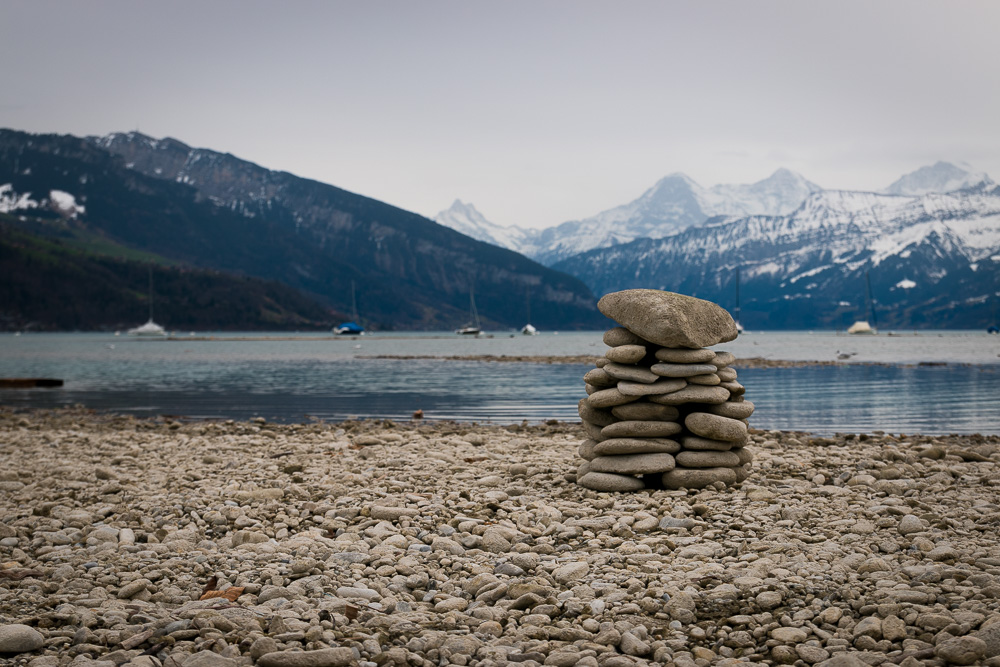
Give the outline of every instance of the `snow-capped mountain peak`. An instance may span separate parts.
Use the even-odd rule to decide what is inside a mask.
[[[514,250],[521,250],[527,241],[530,232],[515,225],[503,226],[489,220],[472,204],[456,199],[450,208],[443,210],[433,218],[436,222],[477,240]]]
[[[991,186],[994,182],[983,172],[970,172],[945,161],[939,161],[932,165],[923,167],[903,176],[886,188],[884,192],[889,194],[918,196],[933,193],[946,193],[971,187],[984,183]]]

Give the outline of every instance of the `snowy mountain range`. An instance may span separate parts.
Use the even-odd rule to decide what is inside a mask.
[[[890,327],[979,327],[998,318],[1000,295],[1000,188],[985,174],[968,171],[942,161],[901,177],[880,192],[825,190],[784,168],[753,185],[721,185],[704,189],[683,174],[668,175],[634,201],[584,220],[569,222],[537,232],[505,229],[504,242],[556,269],[583,279],[596,295],[634,287],[653,287],[700,296],[741,312],[745,326],[759,328],[844,328],[856,319],[873,318]],[[491,224],[480,215],[476,222],[477,239],[499,243]],[[865,313],[866,272],[872,285],[875,313]]]
[[[525,229],[517,226],[505,226],[490,222],[471,205],[459,201],[433,218],[439,223],[483,241],[520,252],[544,264],[551,265],[560,260],[584,251],[627,243],[639,238],[660,238],[671,235],[720,215],[787,214],[799,206],[804,199],[821,188],[788,169],[779,169],[766,179],[749,185],[721,185],[705,188],[680,172],[664,177],[635,200],[582,220],[570,221],[542,230]]]
[[[582,277],[596,294],[636,287],[654,287],[694,295],[715,301],[735,312],[741,309],[742,323],[749,328],[844,328],[854,320],[873,318],[887,327],[978,328],[995,319],[1000,292],[1000,188],[987,177],[977,185],[952,192],[915,195],[837,191],[814,192],[794,213],[776,216],[748,216],[715,220],[666,238],[642,240],[580,254],[555,264],[554,268]],[[875,314],[866,313],[865,294],[866,273],[871,280]]]

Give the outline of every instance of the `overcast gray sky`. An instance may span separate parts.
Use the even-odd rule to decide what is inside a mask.
[[[588,216],[634,199],[661,177],[681,170],[703,185],[757,181],[784,165],[826,188],[880,189],[906,172],[943,158],[1000,177],[1000,75],[1000,2],[951,0],[728,2],[534,0],[493,2],[388,0],[263,2],[256,0],[90,0],[84,1],[0,0],[0,127],[81,135],[133,130],[230,153],[262,165],[330,183],[431,217],[461,197],[497,223],[541,227]]]

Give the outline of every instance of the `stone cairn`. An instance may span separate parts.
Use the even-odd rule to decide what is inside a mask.
[[[576,472],[579,485],[598,491],[632,491],[646,488],[691,489],[740,483],[749,476],[751,454],[744,446],[748,438],[748,419],[755,406],[743,398],[744,389],[730,365],[736,360],[732,354],[705,348],[735,339],[738,332],[732,317],[718,305],[700,299],[659,290],[633,289],[605,295],[598,303],[598,310],[621,325],[606,331],[603,340],[611,348],[584,377],[588,396],[579,402],[579,412],[589,439],[582,443],[578,452],[585,461]]]

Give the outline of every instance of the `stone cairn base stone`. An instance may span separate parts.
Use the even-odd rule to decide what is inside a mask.
[[[752,454],[747,448],[748,420],[755,406],[743,397],[745,390],[731,364],[736,360],[731,353],[706,348],[737,338],[736,324],[725,310],[711,302],[660,290],[627,290],[606,295],[597,303],[600,311],[621,325],[606,331],[603,341],[611,348],[584,377],[588,396],[579,402],[579,413],[588,437],[578,448],[583,461],[577,472],[577,483],[589,489],[612,492],[633,491],[645,488],[696,489],[718,484],[731,485],[744,481],[750,473]]]

